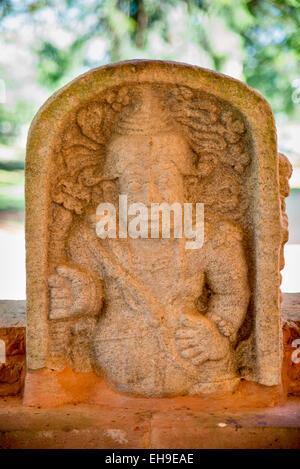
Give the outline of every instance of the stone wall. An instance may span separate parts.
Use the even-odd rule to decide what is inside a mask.
[[[7,301],[0,301],[0,340],[4,341],[6,352],[6,363],[0,363],[0,396],[16,395],[21,393],[23,388],[26,362],[25,344],[26,338],[26,330],[25,301]],[[283,365],[283,384],[288,395],[300,396],[300,363],[295,363],[292,358],[296,356],[295,340],[300,339],[300,293],[298,294],[283,294],[284,301],[282,305],[283,323],[284,356]],[[300,358],[300,352],[296,355]],[[300,351],[300,345],[298,347]]]
[[[283,381],[286,386],[287,394],[300,396],[300,293],[295,294],[285,294],[282,307],[283,313],[283,331],[284,351],[283,374]]]
[[[22,390],[25,376],[26,356],[26,329],[25,306],[25,301],[10,301],[0,301],[0,341],[2,353],[0,355],[0,396],[18,395]]]

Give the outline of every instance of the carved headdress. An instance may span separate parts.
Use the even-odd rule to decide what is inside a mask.
[[[117,134],[124,135],[135,135],[150,136],[174,130],[174,120],[173,123],[170,114],[163,106],[163,101],[158,98],[150,85],[146,86],[136,87],[134,94],[134,101],[132,106],[123,109],[114,130]]]
[[[197,178],[196,186],[202,178],[201,189],[195,197],[210,206],[214,202],[219,210],[232,211],[238,216],[237,207],[239,194],[242,185],[240,178],[244,173],[250,161],[249,150],[250,146],[247,137],[246,127],[241,117],[232,110],[220,105],[215,97],[182,86],[170,88],[167,94],[163,85],[154,87],[149,84],[138,85],[134,85],[111,90],[96,102],[91,102],[80,108],[67,124],[59,145],[58,153],[66,172],[57,182],[53,190],[53,200],[78,214],[82,213],[85,207],[90,203],[92,188],[104,180],[116,177],[113,161],[107,161],[107,143],[112,135],[118,136],[148,136],[171,133],[183,136],[191,151],[191,164],[180,165],[186,170],[181,173]],[[223,201],[236,199],[236,203],[224,204]]]

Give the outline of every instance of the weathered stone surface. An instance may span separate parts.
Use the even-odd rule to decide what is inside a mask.
[[[284,322],[291,323],[296,323],[300,322],[300,292],[298,293],[284,293],[283,295],[283,299],[281,307],[282,311],[282,315]]]
[[[177,398],[176,408],[167,409],[162,407],[151,411],[136,407],[128,409],[115,407],[78,405],[79,406],[68,406],[58,409],[41,409],[26,407],[14,398],[0,400],[0,448],[11,449],[21,448],[32,449],[76,448],[117,449],[185,449],[212,448],[223,449],[244,448],[252,449],[265,448],[300,449],[300,434],[299,421],[300,413],[299,402],[289,401],[274,408],[214,409],[214,407],[199,409],[179,404],[178,400],[196,399],[192,397]],[[134,403],[138,400],[131,398]],[[163,403],[165,399],[158,400]]]
[[[26,331],[25,327],[10,327],[4,328],[0,328],[0,340],[5,344],[3,356],[0,365],[0,396],[15,395],[22,391],[24,382],[26,361],[25,352],[25,335]],[[3,318],[2,316],[1,321],[3,326]]]
[[[9,352],[6,364],[0,368],[1,379],[0,390],[0,395],[4,396],[17,394],[22,391],[23,383],[23,373],[20,373],[19,380],[14,382],[8,369],[20,369],[25,367],[25,328],[11,327],[12,323],[7,311],[14,313],[18,310],[21,318],[17,323],[25,325],[25,301],[7,301],[1,303],[0,318],[1,325],[0,334],[2,338],[7,337],[10,344],[7,348]],[[299,363],[294,363],[292,357],[299,348],[292,346],[300,336],[298,329],[300,325],[300,294],[284,294],[282,303],[284,351],[283,372],[284,387],[286,392],[293,395],[300,395],[300,376]],[[38,392],[35,379],[31,386],[35,388],[34,393],[35,397],[30,394],[27,388],[26,400],[34,400],[37,405],[36,395],[39,394],[39,405],[50,404],[55,406],[70,402],[92,401],[93,392],[88,393],[87,389],[95,385],[96,381],[91,374],[83,376],[82,381],[78,380],[76,385],[71,381],[67,387],[65,378],[64,389],[69,388],[68,393],[61,394],[61,389],[54,392],[51,404],[49,397],[49,385],[53,387],[56,381],[45,380],[43,389]],[[262,389],[247,389],[240,398],[258,407],[264,405],[275,405],[281,393],[273,391],[269,393]],[[110,401],[113,406],[119,401],[120,395],[111,395],[106,399],[107,390],[101,388],[102,403]],[[149,410],[153,405],[153,401],[149,401]],[[126,401],[123,405],[128,406],[130,402]],[[2,307],[5,302],[6,307]],[[206,406],[206,401],[202,399]]]
[[[26,306],[26,302],[23,300],[0,300],[0,329],[9,328],[22,328],[26,327],[26,312],[25,314]]]
[[[0,339],[5,342],[5,348],[6,356],[25,355],[25,339],[26,327],[11,327],[10,326],[6,327],[0,328]]]
[[[22,391],[24,383],[26,361],[25,356],[26,351],[25,348],[26,323],[25,312],[25,301],[4,300],[0,302],[0,347],[2,344],[0,356],[0,396],[16,395]]]
[[[25,391],[23,398],[23,405],[28,406],[46,408],[60,407],[71,404],[89,403],[95,405],[113,406],[128,408],[140,408],[151,410],[165,408],[189,407],[194,408],[212,408],[216,409],[240,407],[258,407],[274,406],[283,402],[286,397],[282,389],[277,386],[270,387],[247,381],[242,380],[234,390],[228,391],[219,391],[202,395],[201,399],[196,396],[180,396],[161,399],[160,397],[152,398],[128,394],[112,389],[104,379],[90,372],[75,372],[68,366],[64,371],[58,371],[46,369],[26,372]]]
[[[283,372],[283,380],[285,389],[288,394],[293,395],[300,396],[300,294],[287,294],[282,296],[284,298],[282,306],[284,323],[283,328],[284,353]]]
[[[211,412],[207,415],[205,412],[180,410],[171,412],[161,412],[154,415],[151,425],[152,431],[151,438],[152,448],[159,449],[238,449],[300,449],[299,405],[291,403],[280,408],[258,410],[260,411]]]
[[[135,397],[114,391],[102,380],[91,373],[74,373],[70,369],[60,373],[48,370],[27,374],[37,376],[31,383],[33,392],[33,402],[28,387],[26,400],[18,398],[0,398],[0,448],[144,448],[148,449],[217,448],[299,448],[300,436],[300,400],[295,398],[283,403],[284,396],[274,387],[263,386],[244,381],[240,383],[238,389],[224,395],[204,396],[200,399],[196,396],[177,397],[166,399],[154,399]],[[291,328],[287,337],[295,339],[294,330],[300,316],[300,295],[285,294],[282,309],[284,321],[284,335]],[[299,389],[299,374],[291,372],[291,341],[284,341],[285,355],[283,372],[284,384],[288,383],[287,391]],[[12,360],[20,360],[21,355],[13,354]],[[5,384],[11,395],[11,385]],[[67,402],[78,403],[68,407]],[[94,405],[79,404],[84,401]],[[289,373],[288,382],[285,373]],[[27,407],[33,403],[36,407]]]
[[[16,355],[12,356],[8,356],[6,360],[5,364],[0,364],[0,396],[7,396],[16,395],[22,392],[24,383],[26,362],[25,355]]]
[[[149,429],[151,413],[136,410],[118,409],[103,407],[72,407],[56,410],[42,410],[30,408],[7,402],[2,407],[0,402],[0,449],[54,449],[58,448],[67,449],[141,449],[149,447]]]
[[[27,219],[26,224],[27,262],[28,365],[30,370],[49,368],[59,371],[70,365],[75,371],[86,372],[94,370],[119,390],[149,397],[161,397],[231,390],[244,378],[269,386],[281,385],[282,335],[279,294],[280,276],[279,271],[283,266],[283,245],[287,239],[287,222],[284,201],[289,192],[288,183],[291,167],[286,158],[277,154],[276,133],[272,111],[264,99],[241,82],[200,68],[171,63],[136,61],[99,68],[80,77],[52,97],[40,110],[34,121],[29,135],[26,168]],[[119,194],[128,195],[128,203],[143,203],[147,210],[152,203],[205,203],[205,241],[200,249],[186,250],[187,238],[163,239],[161,231],[156,238],[99,239],[96,233],[96,210],[99,203],[117,203]]]
[[[283,332],[284,344],[284,358],[283,375],[285,387],[288,394],[300,396],[300,321],[296,324],[284,324]]]

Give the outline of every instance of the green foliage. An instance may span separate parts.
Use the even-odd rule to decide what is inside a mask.
[[[23,100],[17,100],[14,107],[12,109],[5,105],[5,103],[0,104],[0,144],[4,144],[8,145],[13,143],[20,134],[21,125],[29,122],[33,115],[33,108],[30,102]]]
[[[270,101],[275,112],[291,114],[296,110],[292,100],[293,86],[293,80],[300,75],[300,0],[239,0],[232,2],[225,0],[219,0],[211,2],[214,7],[214,13],[224,17],[229,28],[239,34],[242,40],[245,53],[243,68],[245,80],[249,85],[257,89]]]
[[[7,15],[11,12],[12,8],[12,4],[11,0],[0,0],[0,19]]]
[[[64,49],[59,48],[47,41],[44,41],[36,51],[38,59],[37,65],[38,81],[41,85],[46,87],[50,90],[58,88],[62,85],[69,73],[73,70],[80,67],[83,61],[82,41],[75,41],[70,48]]]
[[[23,171],[24,169],[24,160],[13,160],[9,161],[0,161],[0,178],[1,176],[1,174],[5,176],[6,175],[3,173],[1,173],[1,170],[3,170],[7,173],[5,179],[6,181],[9,176],[8,172],[13,172],[17,170],[19,170]],[[3,180],[0,181],[3,182]]]
[[[9,210],[24,210],[24,171],[20,170],[8,171],[1,169],[0,172],[0,211]]]
[[[215,41],[217,34],[224,34],[224,44],[231,33],[236,39],[236,47],[240,49],[242,77],[248,84],[261,92],[270,102],[276,112],[292,116],[298,110],[292,99],[294,79],[300,76],[300,0],[107,0],[22,0],[0,0],[0,30],[5,31],[7,19],[22,17],[26,23],[42,27],[47,15],[55,13],[55,23],[53,27],[65,31],[70,37],[68,44],[62,44],[58,41],[53,41],[53,34],[47,37],[46,31],[37,35],[33,48],[36,59],[37,82],[50,91],[58,88],[81,72],[104,63],[138,57],[180,60],[184,60],[184,54],[178,55],[177,43],[183,41],[187,46],[193,44],[201,56],[206,57],[205,65],[221,72],[225,69],[229,73],[225,66],[232,53],[231,48],[218,47]],[[19,104],[19,109],[8,111],[2,106],[0,110],[0,125],[5,128],[12,127],[8,134],[0,130],[0,142],[10,143],[17,134],[21,114],[23,122],[28,115],[25,103]],[[106,52],[91,57],[86,52],[96,39],[106,40]],[[181,7],[180,18],[174,22],[171,14]],[[223,27],[221,33],[214,24],[217,19]]]

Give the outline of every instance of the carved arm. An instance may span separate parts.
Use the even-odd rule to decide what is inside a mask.
[[[54,219],[51,227],[50,240],[50,264],[52,273],[48,276],[48,283],[50,290],[50,298],[49,319],[65,319],[82,315],[97,316],[102,308],[103,300],[103,285],[99,276],[94,272],[77,265],[70,261],[66,253],[66,241],[68,237],[73,217],[71,212],[60,206],[57,206],[55,212]]]
[[[226,224],[218,235],[217,243],[209,253],[206,273],[209,287],[212,292],[208,306],[208,310],[207,317],[214,321],[220,331],[223,335],[231,340],[235,340],[235,335],[242,324],[246,314],[250,295],[247,277],[247,266],[239,229],[232,225]]]

